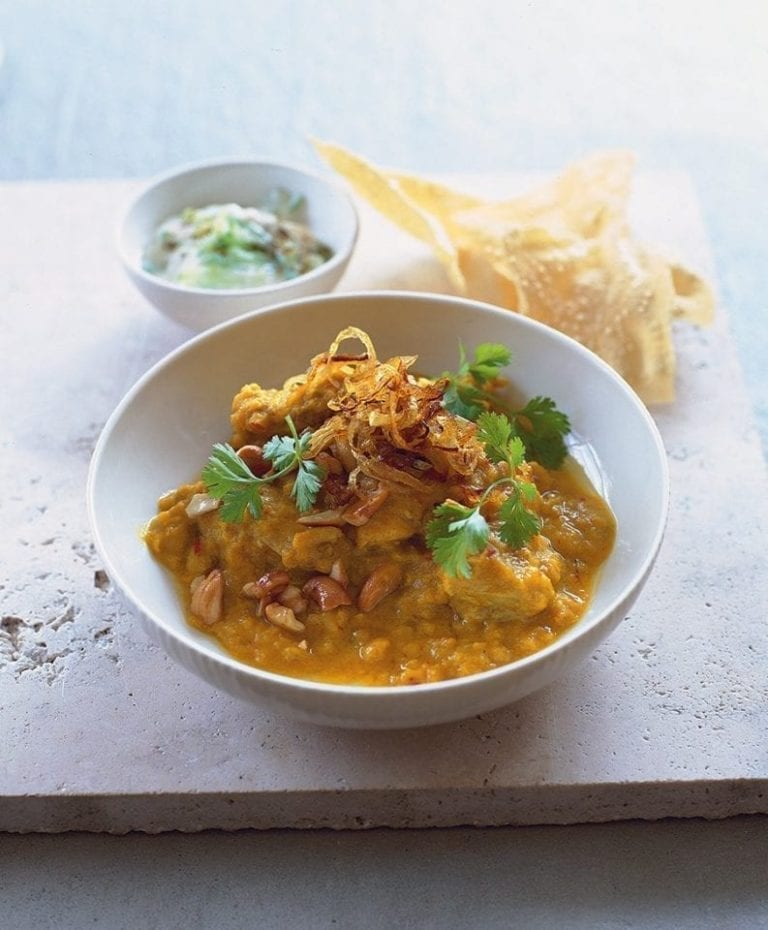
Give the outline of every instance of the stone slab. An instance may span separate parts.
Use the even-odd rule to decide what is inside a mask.
[[[723,308],[711,330],[678,329],[680,400],[654,412],[668,449],[673,487],[669,529],[656,569],[631,615],[579,671],[512,707],[453,725],[407,732],[346,732],[295,724],[220,693],[171,663],[143,634],[111,590],[90,540],[83,493],[90,454],[103,423],[126,390],[150,365],[189,336],[145,305],[121,274],[113,248],[114,221],[134,185],[124,182],[0,184],[0,209],[15,221],[0,228],[0,350],[5,378],[0,401],[0,521],[0,829],[8,831],[146,831],[291,827],[349,827],[571,823],[674,816],[716,817],[768,811],[765,605],[768,601],[768,565],[764,544],[768,499],[765,466]],[[447,281],[429,253],[363,206],[360,248],[341,286],[448,291]],[[685,176],[650,175],[639,180],[634,203],[636,223],[645,236],[711,275],[712,264],[695,193]],[[465,179],[465,186],[500,196],[522,188],[530,177]]]

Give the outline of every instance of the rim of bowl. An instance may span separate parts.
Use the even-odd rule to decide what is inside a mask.
[[[266,314],[290,312],[294,307],[334,300],[355,301],[384,298],[456,303],[498,316],[508,316],[512,311],[481,301],[438,293],[388,290],[364,290],[312,296],[262,308],[223,322],[191,338],[159,360],[131,387],[105,423],[93,452],[87,482],[87,510],[95,545],[105,563],[108,574],[134,606],[152,623],[177,642],[210,660],[249,677],[310,692],[317,691],[358,696],[367,695],[391,701],[399,700],[405,694],[422,694],[460,689],[480,680],[490,680],[533,665],[564,648],[567,632],[576,631],[574,638],[580,638],[619,607],[643,582],[653,565],[661,545],[668,517],[670,490],[669,467],[663,443],[658,427],[638,395],[614,369],[593,352],[572,338],[534,319],[516,314],[515,318],[521,325],[546,334],[596,364],[637,409],[649,432],[660,461],[662,477],[660,517],[650,546],[640,565],[609,604],[598,614],[583,624],[584,617],[550,644],[537,652],[493,669],[443,681],[403,685],[366,685],[331,683],[283,675],[243,663],[225,653],[220,654],[191,638],[185,638],[144,604],[143,598],[132,593],[106,551],[99,530],[93,499],[95,478],[104,449],[123,412],[158,371],[173,364],[177,357],[196,348],[199,343],[224,329],[243,325]]]
[[[257,159],[237,158],[213,158],[187,163],[154,176],[132,197],[118,222],[116,234],[117,250],[125,267],[139,278],[169,292],[202,296],[212,300],[275,294],[276,298],[282,292],[297,284],[320,277],[348,262],[356,244],[359,233],[359,217],[355,204],[348,192],[335,180],[291,164]],[[347,240],[341,249],[336,250],[330,259],[317,267],[294,278],[270,284],[247,288],[206,288],[177,284],[143,269],[140,263],[130,256],[125,240],[126,228],[133,212],[140,201],[155,190],[168,182],[199,170],[243,166],[254,168],[275,168],[292,171],[325,186],[348,206],[351,220]]]

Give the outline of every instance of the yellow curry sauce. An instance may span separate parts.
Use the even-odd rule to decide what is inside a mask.
[[[367,406],[366,418],[387,436],[374,436],[380,468],[350,477],[364,459],[363,442],[349,424],[363,393],[348,384],[384,367],[368,355],[350,358],[331,352],[314,360],[308,376],[290,380],[280,391],[246,385],[233,400],[233,446],[244,454],[285,428],[284,415],[289,411],[298,428],[333,437],[316,458],[330,468],[312,512],[301,515],[290,495],[293,474],[262,487],[263,513],[257,521],[247,511],[239,522],[225,522],[214,505],[198,514],[190,501],[206,500],[203,482],[184,485],[162,497],[144,536],[151,552],[176,580],[189,624],[214,636],[229,653],[245,663],[280,674],[319,681],[368,685],[415,684],[459,677],[498,667],[542,649],[575,623],[586,610],[600,568],[614,546],[615,522],[609,509],[573,461],[554,471],[526,461],[520,468],[538,492],[528,506],[540,521],[540,530],[522,548],[510,549],[493,533],[485,550],[470,557],[471,577],[446,574],[425,544],[424,529],[438,502],[462,496],[472,501],[479,477],[499,474],[478,449],[446,466],[445,445],[427,448],[436,434],[446,436],[446,411],[429,407],[431,438],[416,430],[417,422],[389,433]],[[457,429],[465,446],[473,447],[474,425],[455,417]],[[316,593],[324,585],[347,594],[340,606]],[[400,369],[401,384],[433,384],[403,373],[410,360]],[[379,399],[390,370],[366,396]],[[490,524],[500,501],[488,500]],[[455,466],[469,472],[460,481],[450,469]],[[398,468],[413,479],[404,484],[398,478]]]

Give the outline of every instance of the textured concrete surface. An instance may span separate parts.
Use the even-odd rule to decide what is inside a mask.
[[[393,928],[507,930],[518,927],[578,930],[766,930],[768,917],[765,901],[765,864],[768,853],[768,819],[753,817],[721,822],[686,821],[519,828],[514,830],[456,828],[442,831],[371,831],[351,833],[272,831],[265,833],[141,836],[0,836],[0,868],[4,882],[2,901],[13,930],[53,930],[98,927],[113,930],[185,928],[189,930],[273,928],[389,930]]]
[[[220,694],[175,666],[143,637],[134,618],[119,606],[89,539],[82,495],[89,457],[102,424],[124,392],[148,366],[188,336],[147,307],[123,279],[112,250],[111,227],[131,185],[95,182],[82,184],[19,184],[0,187],[0,201],[16,221],[3,244],[5,389],[0,400],[2,495],[0,513],[6,531],[0,539],[0,739],[6,750],[0,763],[0,829],[15,831],[97,830],[110,831],[256,827],[564,823],[673,816],[717,817],[768,810],[764,606],[768,598],[768,575],[762,529],[768,521],[765,469],[723,310],[709,331],[680,329],[680,401],[657,415],[672,466],[673,496],[668,534],[656,569],[632,615],[579,672],[513,707],[459,724],[410,733],[349,733],[300,726]],[[343,287],[381,286],[446,289],[442,273],[424,251],[365,209],[360,249]],[[649,176],[637,188],[638,228],[708,273],[712,268],[696,200],[684,177]],[[526,179],[506,178],[503,190],[511,192]]]

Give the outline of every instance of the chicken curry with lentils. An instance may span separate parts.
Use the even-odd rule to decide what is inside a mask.
[[[153,555],[174,576],[189,624],[212,635],[237,660],[274,673],[325,682],[364,685],[401,685],[431,682],[487,671],[543,649],[585,613],[598,574],[614,543],[615,522],[611,511],[566,452],[567,419],[548,398],[538,397],[514,411],[498,393],[510,354],[504,346],[484,344],[467,360],[462,347],[460,371],[429,379],[412,373],[415,356],[379,360],[367,334],[350,326],[306,370],[275,390],[247,383],[233,399],[231,442],[216,444],[199,480],[165,493],[143,535]],[[354,337],[364,345],[361,354],[342,353],[341,344]]]

